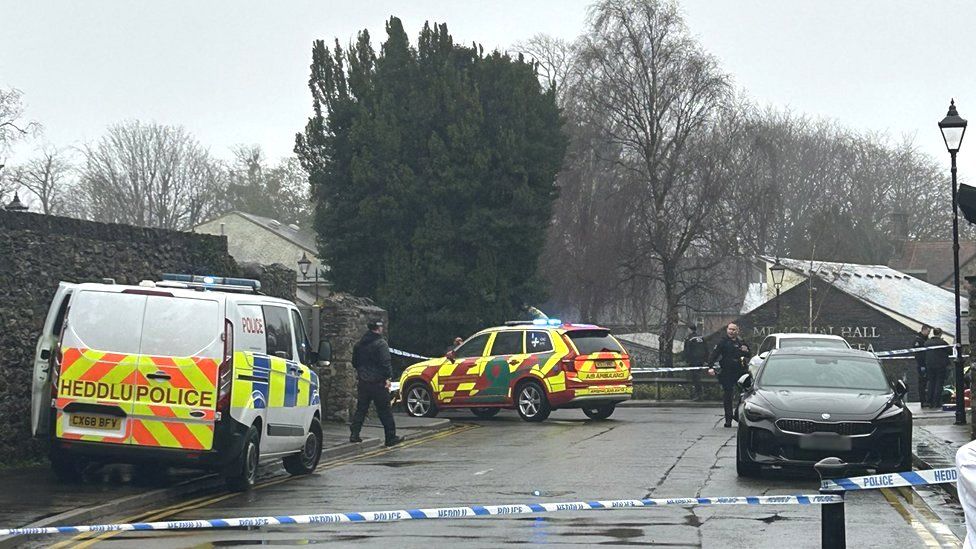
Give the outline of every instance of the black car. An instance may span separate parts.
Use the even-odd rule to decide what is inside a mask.
[[[769,355],[759,369],[755,380],[747,373],[738,381],[743,392],[738,409],[737,472],[739,476],[756,476],[763,466],[811,466],[825,457],[837,457],[854,466],[889,472],[912,470],[912,415],[903,399],[908,389],[901,379],[890,384],[878,359],[871,353],[856,350],[807,348],[778,350]]]

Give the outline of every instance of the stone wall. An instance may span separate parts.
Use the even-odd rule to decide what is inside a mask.
[[[50,303],[59,281],[82,282],[113,278],[118,283],[136,283],[145,279],[157,280],[165,272],[245,276],[261,279],[264,293],[294,300],[295,288],[295,272],[280,265],[239,267],[227,251],[225,237],[91,222],[67,218],[0,210],[0,465],[39,458],[43,453],[43,443],[32,439],[30,432],[30,396],[34,348]]]
[[[355,409],[356,385],[356,376],[351,364],[353,346],[367,330],[366,325],[369,321],[380,320],[387,324],[387,313],[368,299],[341,293],[334,293],[324,299],[320,313],[321,323],[320,336],[332,344],[333,358],[329,366],[319,367],[320,385],[323,417],[328,420],[337,421],[348,421]]]

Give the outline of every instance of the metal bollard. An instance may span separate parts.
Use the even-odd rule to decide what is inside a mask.
[[[845,503],[841,503],[821,505],[822,513],[822,524],[821,533],[823,549],[846,549],[846,534]],[[830,480],[845,477],[848,465],[840,459],[835,457],[831,457],[821,460],[813,466],[822,480]],[[845,496],[846,491],[838,486],[837,488],[820,489],[821,494]]]

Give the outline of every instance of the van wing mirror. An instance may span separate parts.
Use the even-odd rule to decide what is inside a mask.
[[[453,363],[456,359],[456,352],[453,350],[448,350],[445,356],[449,361]]]
[[[769,355],[769,351],[763,351],[765,352],[761,352],[758,356],[760,359],[765,360]]]
[[[751,374],[747,373],[741,376],[737,381],[739,387],[745,390],[751,388],[753,384],[753,380]]]
[[[332,360],[332,348],[331,343],[327,340],[320,340],[318,351],[313,358],[313,362],[330,364]]]

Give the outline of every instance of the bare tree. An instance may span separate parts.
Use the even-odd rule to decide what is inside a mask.
[[[39,149],[35,157],[29,160],[25,164],[14,167],[11,171],[11,179],[18,187],[27,191],[36,197],[40,205],[41,213],[53,215],[63,215],[69,212],[68,196],[70,189],[69,177],[74,170],[65,152],[50,145],[45,145]]]
[[[22,92],[14,88],[0,89],[0,153],[5,153],[13,143],[41,130],[38,122],[22,120],[23,114]]]
[[[579,89],[588,119],[598,125],[604,137],[620,149],[616,162],[627,180],[629,204],[624,213],[633,235],[633,245],[623,262],[629,278],[653,280],[660,285],[664,312],[660,336],[660,359],[663,366],[672,364],[671,350],[679,318],[679,308],[714,262],[706,248],[702,250],[714,212],[725,193],[724,152],[716,145],[725,140],[718,120],[731,98],[730,78],[719,70],[717,61],[702,50],[691,37],[673,0],[602,0],[591,9],[589,33],[582,39],[579,70],[589,77],[580,80]]]
[[[130,121],[110,127],[105,135],[98,142],[83,147],[84,160],[80,170],[79,190],[86,205],[87,216],[95,220],[174,229],[188,229],[218,212],[222,201],[225,173],[223,168],[184,128],[136,121]]]

